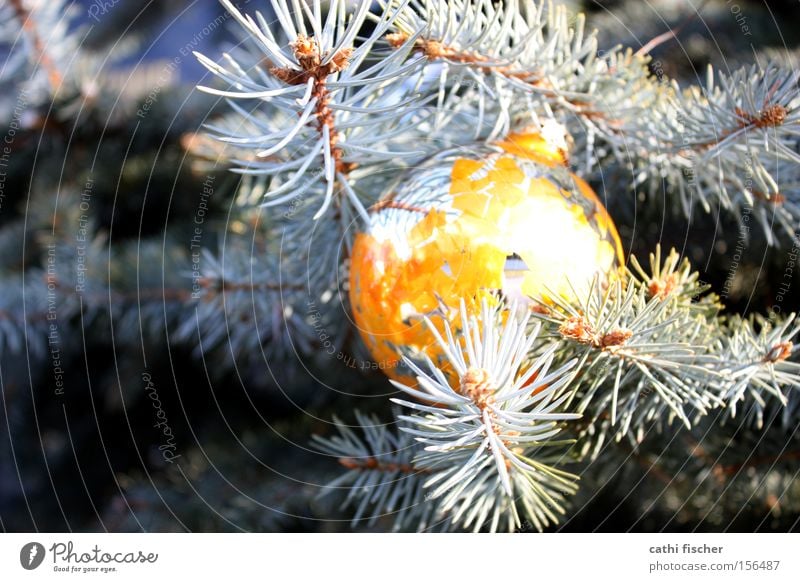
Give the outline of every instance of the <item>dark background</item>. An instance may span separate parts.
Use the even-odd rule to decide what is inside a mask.
[[[86,333],[70,336],[64,350],[65,396],[53,399],[53,379],[28,349],[15,353],[6,346],[0,349],[0,528],[4,531],[171,531],[198,530],[335,531],[348,529],[347,514],[338,510],[335,500],[316,498],[321,486],[336,473],[337,465],[308,449],[309,434],[329,430],[325,420],[335,413],[346,416],[384,381],[379,375],[319,366],[316,361],[276,361],[243,357],[239,365],[221,364],[214,353],[199,361],[191,346],[171,343],[164,332],[145,345],[114,339],[137,324],[137,316],[84,322]],[[0,253],[8,264],[35,265],[39,259],[30,250],[39,233],[24,220],[37,210],[28,204],[32,191],[45,189],[67,159],[67,177],[77,178],[94,153],[100,152],[92,209],[93,231],[108,233],[114,244],[186,232],[204,178],[183,159],[182,136],[198,129],[214,104],[192,90],[207,72],[190,57],[180,63],[178,78],[161,92],[153,114],[140,122],[131,117],[108,121],[87,116],[73,126],[55,119],[20,136],[0,218]],[[575,515],[561,528],[566,531],[788,530],[796,527],[797,513],[779,513],[755,500],[731,500],[745,510],[703,512],[702,501],[684,506],[659,476],[644,471],[641,481],[620,475],[608,481],[586,482]],[[753,35],[744,37],[728,2],[711,2],[681,30],[680,42],[666,42],[651,53],[667,74],[689,83],[703,76],[708,61],[725,70],[746,63],[767,49],[794,50],[800,39],[797,2],[738,2]],[[138,41],[139,47],[108,70],[127,72],[168,61],[222,11],[214,0],[119,1],[94,23],[86,12],[95,2],[83,0],[84,23],[92,26],[86,46],[102,52],[122,38]],[[718,292],[727,279],[732,258],[731,240],[714,234],[737,229],[732,217],[697,214],[690,223],[661,200],[636,204],[633,197],[616,196],[610,205],[628,251],[645,259],[656,243],[680,249]],[[598,26],[605,47],[621,42],[635,48],[693,14],[688,2],[586,2],[590,25]],[[731,312],[767,311],[778,292],[773,285],[786,266],[786,249],[769,248],[756,232],[745,250],[728,303]],[[144,359],[174,434],[179,463],[167,464],[158,450],[160,434],[153,427],[153,408],[144,391],[141,373]],[[211,215],[224,221],[236,180],[221,169],[217,174],[220,194],[212,199]],[[196,49],[216,58],[225,42],[234,41],[230,22],[199,42]],[[321,385],[304,365],[351,395],[344,396]],[[251,0],[248,5],[267,11],[267,1]],[[132,99],[142,101],[147,92],[141,85]],[[796,292],[784,304],[800,307]],[[155,313],[173,308],[156,301]],[[0,323],[15,316],[0,310]]]

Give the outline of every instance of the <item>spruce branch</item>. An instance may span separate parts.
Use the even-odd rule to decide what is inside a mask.
[[[562,431],[561,423],[579,418],[579,414],[564,411],[563,405],[570,395],[568,387],[574,375],[574,360],[550,370],[557,344],[552,344],[530,362],[529,355],[539,336],[538,326],[527,329],[528,315],[518,321],[513,306],[503,326],[498,312],[484,303],[479,317],[469,316],[462,301],[460,337],[456,337],[448,324],[444,325],[445,340],[429,318],[425,321],[458,377],[458,386],[453,388],[439,368],[427,359],[427,373],[407,358],[404,362],[416,373],[418,387],[411,387],[393,380],[395,386],[419,401],[392,399],[395,403],[412,410],[413,414],[398,417],[410,426],[402,428],[426,447],[415,458],[416,466],[436,472],[425,484],[453,521],[463,527],[477,530],[489,522],[491,532],[500,528],[512,531],[521,525],[518,506],[538,530],[557,522],[565,496],[575,491],[574,476],[555,467],[567,460],[564,451],[552,451],[570,442],[554,438]]]
[[[369,527],[376,525],[381,518],[393,520],[392,529],[396,531],[409,530],[450,529],[448,520],[442,517],[436,504],[431,502],[424,487],[427,471],[415,467],[412,459],[420,447],[407,432],[391,430],[376,417],[367,416],[355,411],[360,435],[335,417],[334,421],[338,434],[325,438],[315,435],[311,436],[320,451],[336,458],[346,472],[325,486],[324,496],[342,489],[348,491],[343,504],[356,508],[351,524],[355,526],[363,519]]]
[[[45,42],[40,35],[37,20],[40,14],[32,12],[31,3],[24,0],[7,0],[17,22],[22,25],[23,32],[28,36],[28,41],[32,48],[31,60],[40,64],[46,72],[51,91],[55,92],[61,84],[62,79],[61,73],[53,60],[45,49]],[[41,11],[43,3],[34,6],[37,11]],[[64,4],[55,2],[51,4]],[[62,8],[60,5],[55,8]]]
[[[557,467],[571,460],[565,451],[571,441],[556,438],[565,422],[580,417],[563,409],[573,375],[573,361],[551,370],[556,344],[552,344],[532,360],[529,355],[534,344],[540,340],[536,330],[527,330],[528,316],[519,319],[512,312],[503,324],[500,312],[484,303],[479,317],[469,317],[462,301],[460,331],[444,326],[444,338],[430,319],[425,319],[457,376],[459,385],[452,387],[441,369],[428,359],[426,372],[410,359],[403,360],[418,376],[415,388],[395,381],[395,386],[416,400],[392,399],[411,413],[398,415],[399,434],[390,437],[383,426],[360,421],[367,445],[340,426],[340,438],[320,441],[326,444],[326,451],[337,456],[347,472],[334,483],[353,485],[348,499],[361,498],[357,516],[361,516],[371,504],[374,516],[397,509],[396,501],[401,498],[425,505],[413,511],[424,514],[419,529],[429,527],[433,518],[444,529],[503,530],[513,531],[522,526],[524,518],[538,530],[558,522],[566,496],[576,491],[575,476]],[[411,509],[404,502],[395,527],[402,527]]]
[[[598,110],[593,93],[600,86],[637,95],[646,60],[615,50],[599,59],[594,35],[585,33],[582,15],[573,24],[566,10],[548,3],[490,2],[486,0],[385,1],[379,14],[371,15],[360,0],[347,21],[345,8],[335,1],[324,20],[317,2],[312,14],[305,4],[280,0],[276,5],[280,30],[273,31],[262,17],[241,16],[228,2],[223,2],[244,28],[249,50],[233,49],[219,65],[198,54],[201,63],[230,87],[205,90],[226,97],[241,120],[240,129],[210,125],[211,132],[243,154],[232,157],[240,173],[271,177],[265,193],[266,204],[280,205],[307,195],[318,201],[317,219],[335,198],[365,219],[365,208],[385,190],[387,168],[402,169],[448,147],[501,138],[511,131],[531,127],[543,130],[560,110],[560,117],[580,115],[597,120],[614,115]],[[367,19],[374,21],[374,29],[354,46],[336,39],[362,26]],[[247,100],[256,100],[255,107],[243,107]],[[604,102],[614,105],[621,100],[611,97]]]
[[[47,317],[48,311],[48,300],[46,274],[39,269],[33,269],[23,275],[19,274],[13,275],[4,274],[0,279],[0,352],[18,355],[25,353],[34,360],[43,359],[47,352],[49,324]]]
[[[796,512],[797,473],[796,464],[800,442],[796,404],[799,400],[797,390],[789,394],[789,405],[785,406],[776,399],[769,399],[764,409],[763,426],[756,428],[751,417],[739,414],[735,420],[723,414],[707,417],[689,432],[685,432],[665,445],[642,453],[641,457],[653,465],[654,471],[668,476],[668,481],[658,485],[657,502],[677,514],[688,511],[699,511],[702,519],[728,526],[732,515],[739,515],[744,505],[759,508],[777,518],[782,511]]]
[[[246,150],[255,150],[256,161],[238,160],[237,172],[270,176],[272,180],[265,196],[269,205],[283,204],[306,193],[318,200],[317,219],[336,201],[336,205],[352,205],[360,216],[367,217],[364,205],[349,184],[350,175],[356,167],[373,165],[411,153],[391,150],[389,137],[415,102],[416,92],[403,81],[417,66],[413,63],[403,64],[405,54],[375,61],[369,53],[388,31],[397,16],[397,9],[387,7],[379,16],[369,15],[370,0],[359,0],[351,11],[344,0],[332,1],[324,18],[319,0],[310,7],[305,2],[277,0],[273,4],[284,37],[274,33],[260,12],[253,18],[242,14],[227,0],[220,0],[246,31],[259,56],[250,58],[252,64],[245,69],[230,53],[225,55],[225,67],[197,53],[198,60],[214,74],[229,85],[228,89],[201,88],[206,91],[229,99],[232,107],[245,119],[257,123],[262,132],[257,137],[220,132],[219,138]],[[269,106],[270,115],[257,120],[235,101],[253,99]],[[374,30],[365,38],[357,38],[369,19],[375,20]]]
[[[302,275],[291,270],[274,255],[268,253],[266,264],[261,256],[255,255],[246,240],[232,239],[221,248],[220,256],[216,256],[207,249],[202,250],[199,262],[201,268],[200,277],[195,280],[196,289],[189,304],[191,313],[182,319],[172,335],[174,340],[195,346],[195,354],[199,357],[216,352],[224,352],[231,357],[277,358],[293,356],[298,353],[310,354],[318,343],[308,304],[306,288]],[[325,307],[321,299],[315,312]],[[325,328],[329,323],[320,322],[319,327]]]
[[[716,205],[737,215],[754,212],[770,243],[776,243],[773,232],[776,225],[781,226],[790,236],[794,236],[798,215],[795,191],[800,168],[798,137],[800,133],[800,93],[796,71],[771,64],[744,67],[727,74],[708,68],[705,86],[692,86],[682,89],[677,82],[664,83],[653,77],[649,85],[661,87],[645,114],[638,114],[636,106],[619,120],[617,132],[597,131],[616,157],[629,165],[632,154],[636,185],[649,183],[650,189],[658,188],[664,178],[678,197],[684,213],[688,215],[696,204],[708,212]]]
[[[431,122],[434,129],[441,130],[455,121],[462,123],[471,117],[472,139],[494,140],[519,127],[540,128],[545,121],[553,118],[578,117],[613,125],[618,117],[613,106],[621,102],[617,94],[641,95],[641,77],[647,76],[646,59],[616,48],[600,56],[595,33],[586,33],[583,13],[573,17],[565,7],[548,2],[520,2],[512,0],[497,3],[486,0],[437,0],[432,2],[415,1],[409,3],[398,21],[398,31],[387,38],[391,46],[403,46],[412,41],[415,51],[425,57],[438,78],[425,88],[437,93],[436,110]],[[622,101],[630,108],[630,97]]]
[[[793,340],[800,329],[793,315],[773,322],[757,316],[748,319],[719,317],[720,302],[699,279],[687,261],[681,262],[676,252],[671,251],[662,263],[659,247],[650,257],[650,272],[645,271],[635,259],[631,271],[604,290],[598,286],[579,306],[557,298],[554,305],[533,310],[551,324],[550,332],[564,339],[563,358],[579,357],[575,410],[585,414],[591,422],[582,429],[583,453],[596,458],[609,435],[619,440],[626,436],[635,446],[642,442],[651,428],[662,428],[676,418],[689,430],[714,408],[728,407],[718,416],[722,419],[736,416],[738,409],[744,408],[744,415],[757,427],[762,427],[764,411],[771,399],[785,406],[791,393],[800,385],[800,376]]]
[[[798,349],[795,343],[800,325],[794,313],[778,320],[770,320],[756,315],[747,320],[735,316],[727,322],[728,333],[721,336],[720,352],[730,366],[727,372],[730,379],[725,397],[728,403],[730,417],[735,417],[740,409],[746,419],[750,420],[759,429],[763,427],[765,410],[769,399],[774,399],[782,406],[787,407],[790,391],[800,391],[800,364],[797,360]]]
[[[26,120],[30,127],[41,125],[47,130],[67,131],[63,125],[68,119],[84,124],[88,115],[94,115],[112,128],[128,122],[149,92],[157,77],[160,89],[166,89],[176,79],[165,79],[164,61],[148,64],[138,63],[134,66],[120,66],[121,60],[131,56],[138,47],[139,39],[129,33],[123,38],[114,38],[113,46],[89,48],[86,42],[91,30],[90,26],[81,23],[80,7],[77,2],[65,0],[4,0],[0,5],[0,48],[5,58],[0,75],[0,86],[11,89],[3,94],[7,105],[9,98],[16,99],[16,106],[39,107],[53,103],[52,115],[42,115]]]
[[[559,309],[551,311],[550,316],[558,334],[566,340],[568,353],[581,355],[580,368],[586,379],[581,385],[577,397],[577,411],[586,412],[595,420],[603,418],[606,414],[618,440],[627,435],[639,442],[643,437],[643,420],[677,418],[687,427],[693,426],[689,411],[704,414],[722,403],[715,387],[722,378],[713,368],[718,359],[702,344],[703,325],[690,311],[658,296],[649,297],[650,288],[629,281],[627,286],[616,280],[605,291],[596,285],[583,304],[577,307],[559,299],[555,301]]]
[[[653,190],[666,178],[687,214],[698,202],[707,212],[715,203],[736,214],[753,211],[773,243],[776,223],[792,235],[800,213],[797,75],[790,70],[772,65],[743,68],[728,75],[710,71],[706,86],[683,89],[651,71],[649,57],[620,46],[598,53],[596,35],[585,31],[584,19],[548,2],[469,0],[385,0],[375,16],[359,1],[348,21],[345,8],[335,1],[324,19],[320,7],[280,0],[276,7],[281,32],[273,32],[263,19],[237,16],[258,52],[233,51],[222,66],[200,57],[205,65],[232,88],[210,91],[228,98],[242,119],[259,124],[258,133],[237,133],[223,128],[217,135],[249,153],[235,159],[240,172],[273,177],[266,191],[267,203],[284,204],[308,192],[318,202],[318,218],[334,199],[354,208],[352,214],[366,217],[364,210],[383,191],[387,166],[401,169],[447,147],[497,139],[526,127],[541,130],[550,119],[565,123],[586,163],[580,172],[590,174],[600,161],[606,169],[613,160],[633,170],[635,187],[647,183]],[[264,102],[271,114],[264,119],[237,103],[251,98]],[[371,19],[375,29],[356,45],[348,35]]]
[[[689,429],[694,426],[698,418],[725,404],[724,395],[729,384],[726,358],[714,344],[723,331],[723,323],[716,317],[721,307],[716,296],[707,292],[709,287],[701,282],[697,273],[673,251],[662,261],[660,248],[651,254],[649,273],[634,259],[631,271],[621,273],[605,287],[595,283],[590,293],[578,302],[555,296],[551,303],[538,305],[532,311],[547,324],[547,331],[563,342],[558,354],[563,359],[578,358],[577,388],[571,406],[588,420],[579,431],[582,454],[596,459],[606,441],[627,439],[636,447],[652,429],[660,430],[676,420]]]
[[[666,258],[662,261],[660,243],[649,257],[649,270],[645,270],[634,255],[630,256],[630,275],[636,279],[636,285],[646,286],[648,299],[656,298],[671,303],[674,309],[683,310],[708,318],[718,315],[723,308],[718,296],[710,291],[711,286],[701,281],[698,272],[694,270],[686,257],[682,260],[675,249],[671,249]]]

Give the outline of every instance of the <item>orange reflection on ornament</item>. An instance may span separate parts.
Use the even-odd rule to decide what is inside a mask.
[[[372,356],[391,377],[401,380],[409,371],[398,367],[402,353],[413,356],[425,353],[444,368],[444,357],[422,319],[426,314],[438,327],[446,318],[455,329],[461,327],[457,315],[460,298],[466,301],[469,312],[476,313],[483,298],[496,303],[501,295],[525,304],[530,296],[546,299],[555,293],[569,300],[584,296],[596,275],[607,277],[623,262],[622,247],[613,222],[589,185],[563,167],[561,153],[546,149],[533,135],[513,135],[496,145],[443,152],[407,174],[372,210],[370,226],[355,237],[350,274],[350,297],[354,320]]]

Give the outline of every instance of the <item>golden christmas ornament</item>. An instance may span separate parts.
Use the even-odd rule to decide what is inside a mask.
[[[369,227],[357,235],[353,246],[350,279],[350,297],[354,320],[374,360],[390,376],[399,380],[410,372],[400,366],[400,355],[425,353],[440,366],[445,361],[432,334],[422,320],[427,314],[438,327],[445,317],[454,328],[460,328],[459,303],[463,298],[469,311],[476,314],[484,298],[496,303],[500,297],[516,299],[519,305],[530,305],[530,296],[547,300],[555,294],[567,299],[578,299],[586,293],[597,274],[606,280],[623,262],[620,240],[612,220],[588,184],[565,168],[565,151],[536,133],[513,134],[499,144],[444,152],[405,175],[391,192],[373,207]]]

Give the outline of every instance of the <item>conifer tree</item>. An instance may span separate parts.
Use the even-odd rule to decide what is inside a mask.
[[[618,32],[608,17],[541,0],[277,0],[218,4],[231,39],[219,58],[185,47],[157,68],[111,66],[137,43],[122,36],[116,48],[91,45],[91,30],[74,22],[78,6],[65,0],[0,0],[4,137],[0,147],[0,367],[5,427],[0,447],[0,521],[5,529],[223,530],[360,529],[428,531],[514,531],[570,529],[796,529],[800,513],[796,466],[800,441],[800,363],[797,280],[800,243],[800,98],[796,50],[734,53],[732,66],[707,65],[700,79],[657,55],[694,25],[681,13],[669,32],[634,42],[608,43]],[[484,179],[499,156],[517,155],[560,193],[596,191],[602,216],[585,215],[605,233],[620,233],[622,252],[581,287],[529,289],[516,296],[486,283],[452,299],[419,269],[403,284],[428,286],[431,308],[397,322],[427,335],[428,347],[385,343],[397,359],[380,358],[362,321],[392,314],[357,312],[370,289],[355,286],[356,276],[384,267],[361,258],[365,234],[375,232],[402,245],[409,199],[428,211],[430,240],[446,230],[438,216],[455,211],[436,192],[460,193],[450,182]],[[196,87],[181,85],[174,71],[193,57],[209,71]],[[469,256],[458,272],[485,282],[491,261],[489,252]],[[579,235],[567,229],[547,238],[553,256],[572,248]],[[471,175],[441,174],[455,159],[476,164]],[[532,213],[528,229],[546,231],[549,216]],[[719,1],[706,8],[743,26]],[[479,192],[488,207],[506,194]],[[528,260],[522,251],[505,259],[504,266]],[[38,494],[43,501],[35,509],[20,503]]]

